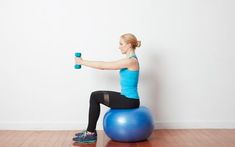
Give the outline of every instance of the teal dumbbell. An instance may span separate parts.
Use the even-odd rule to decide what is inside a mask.
[[[80,69],[81,67],[81,65],[79,64],[77,64],[73,67],[76,69]],[[76,58],[77,57],[81,57],[81,53],[77,52],[79,53],[75,53]]]

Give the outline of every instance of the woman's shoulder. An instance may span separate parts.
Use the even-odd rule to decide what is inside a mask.
[[[133,56],[133,57],[128,58],[131,60],[132,60],[132,64],[131,64],[129,68],[128,66],[128,70],[132,70],[130,71],[135,70],[133,71],[139,70],[139,63],[138,58]]]

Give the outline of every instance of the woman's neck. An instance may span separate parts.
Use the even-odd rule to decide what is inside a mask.
[[[126,53],[126,57],[128,57],[128,58],[136,54],[135,53],[133,50],[130,50],[130,51]]]

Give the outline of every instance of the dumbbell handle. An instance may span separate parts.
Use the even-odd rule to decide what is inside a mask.
[[[81,67],[81,65],[79,64],[75,64],[74,68],[76,69],[80,69]],[[75,57],[81,57],[81,53],[77,52],[76,54],[75,52]]]

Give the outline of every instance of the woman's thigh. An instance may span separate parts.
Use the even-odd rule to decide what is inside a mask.
[[[119,109],[125,108],[123,109],[128,108],[138,108],[139,106],[139,99],[136,99],[128,98],[123,95],[122,96],[120,92],[112,91],[94,91],[92,94],[96,95],[97,98],[102,99],[99,102],[111,108],[121,108]]]

